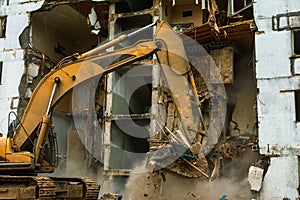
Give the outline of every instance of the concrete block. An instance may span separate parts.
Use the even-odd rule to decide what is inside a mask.
[[[260,191],[262,184],[263,172],[264,170],[258,167],[252,166],[249,169],[248,178],[249,184],[250,182],[251,190],[256,191]]]
[[[32,80],[36,77],[38,76],[39,68],[39,66],[33,63],[29,63],[28,68],[28,73],[27,71],[28,75],[28,82],[31,83],[32,83]]]

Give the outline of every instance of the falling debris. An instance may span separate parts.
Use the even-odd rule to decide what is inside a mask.
[[[263,173],[264,170],[258,167],[252,166],[249,169],[248,180],[251,186],[251,190],[259,192],[261,188],[262,185]]]
[[[88,24],[90,24],[93,29],[91,32],[92,33],[96,35],[98,35],[100,31],[101,27],[100,23],[99,23],[97,15],[94,8],[91,8],[91,11],[89,15],[88,16]]]

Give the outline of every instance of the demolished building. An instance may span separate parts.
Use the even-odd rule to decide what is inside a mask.
[[[101,186],[100,197],[105,198],[110,193],[121,194],[124,198],[141,199],[168,199],[172,198],[191,199],[221,198],[224,194],[230,199],[295,199],[299,197],[298,151],[299,91],[298,79],[299,69],[299,17],[300,3],[288,0],[272,5],[273,1],[230,0],[226,1],[214,0],[165,0],[79,1],[37,1],[3,0],[0,5],[0,88],[0,132],[6,133],[13,130],[13,115],[7,114],[16,110],[21,117],[34,88],[42,77],[53,68],[61,59],[74,53],[82,53],[123,33],[129,33],[159,20],[166,20],[184,41],[188,59],[192,66],[202,110],[206,129],[211,127],[212,116],[221,118],[219,134],[209,131],[199,134],[211,147],[203,160],[192,162],[185,162],[190,157],[180,157],[157,172],[131,173],[142,165],[148,153],[166,146],[170,141],[164,135],[179,132],[180,116],[165,80],[161,75],[162,71],[155,58],[140,61],[102,77],[98,83],[79,91],[80,95],[87,97],[85,104],[81,104],[79,109],[65,113],[58,105],[54,117],[54,122],[58,145],[58,165],[56,175],[62,174],[93,177]],[[129,46],[142,39],[150,39],[154,30],[150,30],[124,43],[117,48]],[[74,117],[75,113],[91,128],[82,135],[78,133]],[[225,101],[225,107],[212,114],[212,98],[221,104]],[[95,101],[96,115],[90,112],[90,103]],[[95,134],[94,122],[100,123],[100,133]],[[219,70],[223,85],[214,79]],[[87,88],[98,88],[96,98]],[[217,92],[224,87],[226,95]],[[127,132],[137,132],[139,136],[131,135]],[[201,66],[201,73],[197,73],[197,66]],[[142,189],[135,188],[137,181]],[[136,159],[137,154],[142,154],[142,158]],[[212,65],[216,65],[218,70],[214,71]],[[212,181],[207,182],[205,175]],[[117,195],[111,198],[122,198]],[[131,87],[137,90],[130,91]]]

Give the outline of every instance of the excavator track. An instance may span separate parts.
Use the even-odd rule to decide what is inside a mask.
[[[47,200],[56,199],[75,199],[94,200],[98,199],[98,195],[100,187],[98,185],[93,179],[87,178],[75,178],[57,177],[35,176],[18,176],[0,175],[0,199],[14,199],[18,200],[33,199]]]
[[[44,199],[42,200],[51,199],[55,199],[56,193],[56,189],[54,184],[52,180],[48,177],[34,177],[35,180],[37,184],[38,188],[39,199]]]
[[[98,185],[93,179],[87,178],[82,178],[82,181],[85,183],[86,189],[85,199],[88,200],[93,200],[98,198],[99,190],[100,189]]]

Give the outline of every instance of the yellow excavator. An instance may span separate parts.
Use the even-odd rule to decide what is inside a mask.
[[[56,149],[53,140],[54,135],[52,133],[53,125],[51,120],[51,116],[54,108],[59,105],[62,98],[71,92],[73,88],[96,77],[103,75],[121,68],[129,64],[149,57],[155,55],[162,68],[163,73],[171,90],[172,96],[181,120],[181,126],[182,134],[176,140],[188,149],[195,141],[197,135],[201,126],[201,113],[200,104],[198,98],[191,99],[190,85],[192,86],[192,90],[197,97],[196,88],[190,66],[187,60],[182,40],[171,28],[166,22],[159,21],[130,34],[121,36],[105,44],[85,53],[73,55],[64,59],[41,80],[33,92],[21,121],[11,137],[0,137],[0,199],[98,199],[99,187],[93,179],[85,178],[54,177],[37,175],[39,173],[50,173],[54,171],[54,162],[56,153]],[[155,27],[154,39],[138,41],[134,45],[109,52],[104,51],[118,44],[135,34],[152,26]],[[191,102],[196,102],[200,114],[196,116],[191,108]]]

